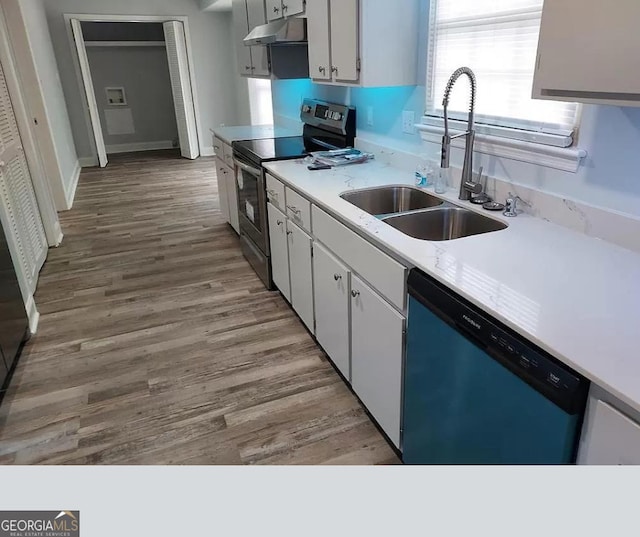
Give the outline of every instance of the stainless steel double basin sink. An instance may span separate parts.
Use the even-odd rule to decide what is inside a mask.
[[[392,185],[351,191],[341,194],[341,198],[370,214],[380,218],[384,222],[411,237],[423,240],[443,241],[461,238],[505,229],[509,227],[504,223],[449,203],[420,189],[402,185]]]

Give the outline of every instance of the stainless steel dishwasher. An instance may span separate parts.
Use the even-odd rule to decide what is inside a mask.
[[[403,413],[403,461],[410,464],[566,464],[574,462],[579,434],[587,398],[589,381],[419,270],[415,269],[409,274],[409,306]]]

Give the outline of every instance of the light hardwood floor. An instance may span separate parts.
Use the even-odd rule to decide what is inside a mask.
[[[375,464],[398,463],[394,453],[279,293],[266,291],[241,254],[237,238],[219,213],[213,159],[181,160],[172,151],[113,157],[107,169],[83,170],[73,210],[60,214],[65,238],[61,248],[51,249],[39,282],[36,300],[41,316],[38,334],[27,343],[0,411],[0,463],[31,464]]]

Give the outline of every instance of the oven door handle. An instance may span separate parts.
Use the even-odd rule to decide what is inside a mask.
[[[234,162],[236,166],[237,166],[241,169],[257,177],[261,176],[261,170],[244,163],[234,158]]]

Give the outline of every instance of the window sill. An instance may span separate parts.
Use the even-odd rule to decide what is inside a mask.
[[[576,173],[582,160],[587,154],[586,150],[575,148],[564,148],[536,143],[500,137],[480,133],[476,133],[474,147],[474,151],[480,153],[529,163],[569,172]],[[416,128],[424,141],[441,144],[444,128],[425,124],[416,124]],[[462,137],[452,140],[451,147],[464,148],[466,140]]]

